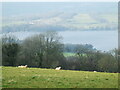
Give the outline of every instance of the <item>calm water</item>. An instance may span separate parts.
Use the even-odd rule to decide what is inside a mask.
[[[59,32],[59,36],[60,34],[63,38],[62,42],[65,43],[81,44],[92,44],[95,48],[100,50],[107,51],[118,47],[118,31],[61,31],[63,32]],[[13,32],[15,33],[10,33],[8,34],[12,34],[16,36],[20,39],[22,40],[29,36],[33,36],[32,35],[40,33],[41,32]]]

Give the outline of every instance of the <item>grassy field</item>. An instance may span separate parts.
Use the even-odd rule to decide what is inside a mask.
[[[63,53],[63,54],[65,57],[76,56],[76,53],[66,52]],[[82,54],[82,56],[86,56],[86,54]]]
[[[74,56],[77,54],[69,52],[64,52],[63,54],[65,57]]]
[[[3,76],[2,80],[3,86],[1,87],[6,88],[117,88],[118,86],[118,73],[107,73],[97,72],[79,71],[61,70],[48,69],[34,68],[27,68],[9,67],[3,67],[2,70]]]

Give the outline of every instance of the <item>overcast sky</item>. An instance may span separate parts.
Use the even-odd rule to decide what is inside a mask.
[[[118,7],[118,3],[116,2],[6,2],[2,4],[3,16],[13,15],[28,14],[33,14],[31,13],[38,14],[48,12],[69,12],[67,13],[71,12],[74,13],[72,12],[77,13],[79,12],[84,13],[108,13],[112,14],[110,13],[116,13],[117,15]]]

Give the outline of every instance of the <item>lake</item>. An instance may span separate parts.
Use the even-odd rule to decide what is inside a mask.
[[[64,31],[58,32],[63,38],[62,42],[66,44],[66,43],[79,44],[92,44],[94,47],[95,48],[99,50],[106,51],[111,50],[115,48],[118,48],[118,31],[116,30],[112,31]],[[20,39],[21,40],[22,40],[29,36],[33,36],[32,35],[40,33],[41,32],[29,32],[25,31],[27,32],[20,32],[8,33],[14,35]]]

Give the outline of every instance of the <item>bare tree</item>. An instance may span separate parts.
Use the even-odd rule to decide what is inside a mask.
[[[23,48],[22,49],[23,55],[24,53],[24,58],[28,60],[24,60],[27,62],[24,62],[24,63],[28,62],[27,63],[32,66],[34,64],[35,66],[35,62],[36,63],[38,67],[45,67],[49,68],[51,67],[55,67],[59,64],[59,60],[60,60],[58,57],[62,58],[63,56],[63,52],[62,54],[63,48],[63,44],[61,44],[60,39],[61,41],[61,37],[56,33],[58,32],[47,32],[39,34],[38,34],[31,37],[25,39],[22,45]]]

